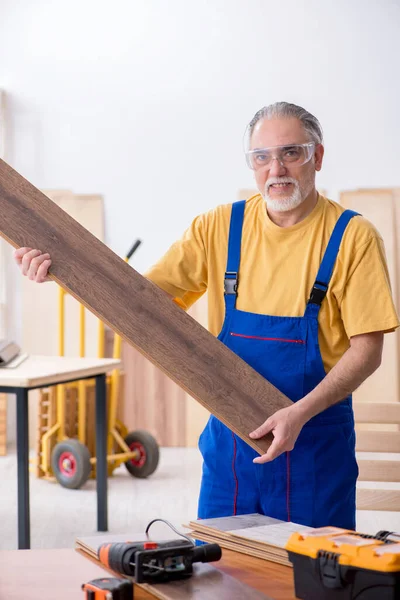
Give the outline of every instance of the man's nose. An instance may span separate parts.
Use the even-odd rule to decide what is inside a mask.
[[[269,175],[273,177],[277,177],[282,176],[286,174],[286,168],[281,162],[279,159],[274,157],[272,160],[272,163],[269,171]]]

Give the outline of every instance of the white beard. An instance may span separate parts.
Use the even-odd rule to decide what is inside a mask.
[[[268,179],[265,185],[263,197],[269,209],[275,212],[284,212],[292,210],[298,207],[307,197],[312,190],[314,185],[314,180],[310,178],[310,180],[305,182],[305,186],[303,190],[301,189],[298,181],[292,178],[284,177],[278,178],[274,177]],[[293,183],[294,189],[291,195],[285,198],[270,198],[268,191],[270,185],[276,183]]]

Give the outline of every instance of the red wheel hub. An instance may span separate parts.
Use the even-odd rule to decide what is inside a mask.
[[[59,470],[61,474],[68,477],[72,477],[75,473],[77,468],[75,456],[70,452],[66,451],[61,454],[59,458],[58,463]]]
[[[129,445],[130,451],[134,451],[138,454],[136,458],[131,458],[130,461],[134,466],[139,468],[143,467],[146,462],[147,457],[145,448],[144,447],[140,442],[133,442]]]

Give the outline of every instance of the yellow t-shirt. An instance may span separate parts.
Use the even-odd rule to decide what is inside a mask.
[[[282,228],[274,224],[269,218],[263,198],[257,194],[246,202],[242,239],[237,308],[243,311],[278,316],[302,316],[333,228],[344,208],[338,204],[320,195],[313,211],[302,221],[293,226]],[[328,291],[319,312],[319,341],[324,365],[327,372],[334,366],[349,347],[349,337],[375,331],[391,331],[400,325],[392,298],[383,242],[382,238],[373,225],[361,216],[356,216],[350,222],[345,232],[335,265]],[[173,244],[160,261],[144,275],[174,297],[186,309],[208,290],[208,320],[210,332],[217,336],[221,330],[225,314],[224,295],[224,275],[226,267],[231,208],[232,204],[220,206],[195,218],[180,240]]]

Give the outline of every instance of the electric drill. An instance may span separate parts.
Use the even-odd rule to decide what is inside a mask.
[[[155,583],[190,577],[193,572],[193,563],[218,561],[222,556],[221,547],[217,544],[204,544],[200,546],[196,546],[190,541],[178,539],[159,543],[151,541],[144,542],[110,543],[101,545],[98,550],[98,558],[101,563],[115,572],[134,578],[135,583]]]

